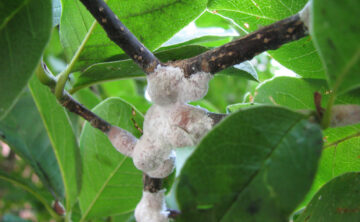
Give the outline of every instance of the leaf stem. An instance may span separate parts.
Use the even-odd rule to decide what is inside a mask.
[[[335,83],[333,88],[333,92],[328,102],[326,111],[325,112],[321,126],[322,124],[323,129],[325,129],[329,127],[331,120],[331,111],[336,99],[337,93],[339,89],[341,84],[350,70],[352,66],[356,64],[360,57],[360,47],[358,47],[357,50],[354,55],[349,61],[343,69],[340,74]]]
[[[74,66],[78,59],[79,59],[80,55],[84,48],[91,35],[92,32],[96,24],[96,22],[95,20],[92,24],[85,37],[78,48],[68,65],[64,71],[60,73],[58,79],[55,89],[55,93],[54,93],[57,99],[59,99],[63,96],[64,92],[65,85]]]
[[[321,127],[324,129],[328,128],[330,125],[332,114],[332,112],[331,111],[336,99],[336,91],[334,90],[329,99],[328,102],[323,118],[321,122]]]

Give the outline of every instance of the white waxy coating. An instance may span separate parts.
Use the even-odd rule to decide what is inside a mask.
[[[308,29],[311,30],[311,27],[310,26],[312,21],[310,20],[312,19],[311,16],[311,6],[312,8],[311,0],[305,5],[305,6],[299,13],[300,18]]]
[[[331,111],[331,124],[329,124],[333,127],[337,127],[351,125],[356,124],[360,122],[360,106],[358,105],[337,105],[333,107]]]
[[[202,72],[194,74],[189,78],[185,78],[183,71],[177,67],[163,67],[159,65],[154,72],[148,75],[148,86],[147,90],[151,100],[155,103],[147,112],[144,119],[144,134],[135,146],[133,155],[132,155],[135,166],[153,178],[163,178],[168,176],[174,169],[175,155],[174,148],[195,145],[211,128],[213,124],[212,119],[207,116],[206,110],[187,105],[186,102],[200,99],[207,94],[208,87],[208,83],[211,78],[211,74]]]
[[[173,148],[196,145],[200,140],[213,126],[213,121],[207,114],[206,110],[185,104],[187,102],[201,99],[206,95],[208,88],[208,83],[211,78],[211,74],[202,72],[194,74],[190,78],[185,78],[183,71],[179,68],[175,67],[163,67],[159,65],[153,74],[148,75],[148,86],[147,90],[151,100],[155,103],[146,113],[144,120],[143,136],[136,142],[136,138],[126,131],[116,127],[112,127],[107,135],[115,147],[122,153],[133,158],[135,166],[152,178],[165,178],[173,171],[175,160],[175,152]],[[151,193],[144,190],[142,198],[135,210],[135,217],[137,222],[167,222],[169,221],[165,206],[164,195],[164,190],[155,193]]]
[[[201,99],[206,95],[208,88],[208,83],[212,76],[208,73],[202,72],[191,75],[189,78],[185,78],[183,71],[179,68],[170,66],[165,67],[158,65],[154,72],[147,76],[148,84],[147,91],[151,99],[155,104],[163,106],[178,103],[184,103]]]
[[[168,212],[166,212],[166,208],[165,204],[164,195],[165,190],[162,190],[156,193],[152,193],[147,191],[143,191],[143,195],[141,200],[137,206],[135,210],[135,218],[137,222],[167,222],[169,221],[168,216]]]
[[[109,139],[114,147],[121,153],[127,156],[131,157],[137,140],[132,134],[127,131],[115,126],[112,126],[107,134]]]
[[[175,104],[170,106],[162,106],[154,105],[150,108],[145,116],[144,127],[144,134],[135,146],[133,156],[133,160],[136,167],[146,173],[151,177],[158,178],[163,178],[168,176],[173,171],[175,158],[175,152],[172,150],[177,147],[182,147],[196,145],[200,140],[211,128],[213,124],[213,120],[207,116],[207,111],[203,109],[185,104]]]

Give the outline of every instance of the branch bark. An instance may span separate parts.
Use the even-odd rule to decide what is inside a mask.
[[[193,74],[202,71],[214,74],[233,65],[252,59],[255,56],[265,51],[276,49],[286,43],[300,39],[307,35],[307,27],[301,19],[299,14],[295,15],[265,27],[236,40],[217,48],[205,52],[197,56],[188,59],[175,61],[167,63],[165,64],[182,68],[186,77],[188,77]]]
[[[146,74],[153,72],[156,67],[160,62],[153,54],[153,53],[146,48],[125,26],[103,0],[80,0],[83,4],[98,22],[103,28],[107,34],[109,38],[124,50],[127,55],[144,70]]]
[[[105,133],[109,131],[112,126],[111,124],[101,118],[77,101],[66,92],[64,92],[60,98],[58,98],[60,104],[70,111],[82,117],[90,123],[93,127],[98,129]],[[36,72],[39,81],[48,86],[54,94],[55,87],[57,82],[53,75],[47,67],[45,63],[43,62],[42,61],[41,65]]]
[[[98,129],[105,133],[107,133],[110,129],[112,125],[95,114],[77,101],[66,92],[63,97],[59,100],[60,104],[70,111],[82,117],[90,123],[93,127]]]

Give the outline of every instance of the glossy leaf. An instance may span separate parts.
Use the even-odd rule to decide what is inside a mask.
[[[320,0],[313,0],[313,7],[314,14],[313,23],[313,28],[312,32],[318,49],[326,67],[326,71],[331,88],[341,93],[360,86],[360,76],[357,74],[360,73],[360,45],[359,41],[360,35],[359,23],[357,19],[354,19],[360,14],[360,1],[354,1]]]
[[[207,1],[205,0],[187,0],[183,1],[161,0],[157,0],[149,1],[145,0],[129,1],[121,1],[109,0],[107,2],[109,6],[119,18],[134,34],[145,46],[152,50],[157,48],[176,33],[182,28],[193,20],[205,10]],[[81,48],[80,56],[75,65],[75,70],[83,69],[92,64],[116,59],[113,57],[123,53],[118,46],[113,43],[107,38],[106,34],[98,24],[93,24],[94,19],[86,10],[80,1],[66,0],[62,0],[63,10],[61,21],[60,30],[62,42],[69,61],[78,49]]]
[[[58,164],[44,126],[42,123],[41,118],[29,91],[27,90],[20,98],[12,110],[0,123],[0,130],[2,138],[16,153],[29,163],[47,189],[48,187],[52,193],[53,191],[60,199],[64,198],[64,188]],[[26,115],[23,114],[26,110]]]
[[[42,85],[34,75],[29,83],[29,87],[45,126],[57,160],[60,170],[62,179],[64,184],[66,202],[65,206],[68,213],[76,200],[80,184],[80,172],[81,174],[79,150],[75,136],[67,114],[64,109],[57,101],[55,97],[47,86]]]
[[[325,107],[332,92],[328,88],[327,84],[325,80],[307,79],[302,79],[290,77],[277,77],[260,85],[256,90],[254,101],[255,103],[264,104],[274,104],[288,107],[294,109],[301,110],[308,109],[315,110],[314,99],[314,93],[319,92],[322,96],[322,106]],[[338,128],[330,128],[325,131],[325,143],[331,143],[344,138],[355,133],[360,130],[360,124]],[[355,90],[348,93],[338,96],[335,102],[337,104],[360,104],[360,90]]]
[[[322,147],[322,139],[320,127],[307,121],[303,115],[278,107],[259,106],[240,111],[229,116],[204,138],[197,148],[187,161],[181,173],[177,192],[177,196],[182,212],[180,221],[286,221],[290,214],[304,197],[310,187],[315,174]]]
[[[270,104],[274,104],[281,105],[289,107],[293,109],[315,109],[314,100],[314,93],[319,92],[322,96],[322,104],[324,108],[332,92],[328,87],[326,80],[312,79],[305,79],[290,77],[278,77],[265,82],[259,86],[256,90],[254,101],[255,103]],[[360,90],[355,90],[346,94],[338,96],[335,103],[338,104],[360,104],[360,98],[359,94]]]
[[[263,1],[241,0],[230,1],[224,0],[210,0],[208,6],[210,10],[216,10],[219,14],[232,19],[243,29],[248,32],[252,32],[266,25],[268,25],[295,14],[301,10],[308,0],[303,0],[295,1],[291,0],[271,1]],[[311,78],[325,78],[324,70],[318,54],[316,51],[310,38],[307,37],[302,40],[290,43],[283,46],[279,50],[269,52],[271,56],[272,56],[283,65],[304,77]]]
[[[0,8],[0,71],[0,96],[0,111],[0,119],[4,117],[12,106],[13,106],[34,70],[39,61],[46,44],[50,36],[51,28],[51,0],[35,0],[21,1],[16,1],[2,1]],[[12,11],[6,9],[11,7]]]
[[[305,210],[295,222],[344,222],[344,221],[351,222],[355,222],[360,221],[360,211],[359,207],[360,197],[360,172],[352,172],[337,177],[322,187],[319,191],[313,198],[310,203]]]
[[[142,173],[134,167],[132,159],[128,158],[117,151],[112,145],[105,134],[86,123],[81,134],[80,140],[80,144],[83,167],[82,182],[82,188],[79,198],[82,215],[82,221],[89,218],[109,216],[128,213],[133,211],[141,197],[142,191]],[[134,127],[133,118],[139,126],[142,127],[143,117],[136,109],[122,100],[117,98],[112,98],[104,101],[94,108],[94,112],[112,124],[120,127],[139,137],[141,133]],[[134,109],[135,117],[133,114]]]
[[[357,137],[346,139],[346,132],[345,133],[338,129],[337,133],[344,136],[338,144],[329,146],[329,144],[326,145],[319,163],[318,173],[317,174],[313,185],[304,202],[304,204],[308,203],[310,200],[321,187],[335,177],[347,172],[360,171],[360,162],[359,158],[360,150],[359,145],[360,141],[359,134]],[[355,129],[346,127],[345,130],[348,131],[352,130],[360,132],[360,124]],[[325,138],[331,138],[334,136],[327,133]]]
[[[333,146],[324,149],[319,166],[319,167],[313,186],[304,203],[308,202],[320,187],[334,177],[342,173],[360,169],[360,162],[357,157],[359,152],[358,139],[354,138],[352,139],[347,137],[358,133],[360,130],[360,124],[337,128],[330,128],[324,131],[324,138],[325,147],[329,146],[334,143],[340,142],[337,146]],[[319,91],[322,95],[322,105],[325,106],[331,94],[328,88],[325,80],[305,79],[301,79],[289,77],[277,77],[260,85],[257,89],[257,93],[254,100],[256,103],[269,104],[274,104],[289,107],[293,109],[310,109],[315,110],[313,94]],[[359,89],[337,97],[336,104],[359,104],[360,102]]]
[[[262,84],[256,89],[254,101],[256,103],[264,104],[281,105],[286,106],[293,109],[310,109],[315,110],[314,99],[314,93],[318,92],[322,95],[322,105],[325,106],[329,96],[329,90],[327,84],[325,80],[309,79],[304,79],[289,77],[277,77],[273,79],[268,81],[267,81]]]

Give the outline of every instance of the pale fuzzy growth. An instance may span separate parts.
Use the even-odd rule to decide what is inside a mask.
[[[210,73],[197,73],[186,79],[183,72],[180,68],[171,66],[165,67],[159,65],[154,72],[148,75],[148,86],[147,90],[150,97],[155,104],[147,112],[144,119],[144,134],[135,146],[132,157],[136,167],[150,176],[154,178],[165,178],[174,170],[175,155],[174,148],[194,145],[211,129],[213,122],[207,115],[206,110],[184,104],[187,102],[200,99],[207,94],[208,87],[208,83],[211,78]]]
[[[164,178],[168,176],[172,172],[174,168],[175,158],[175,152],[172,150],[170,145],[165,146],[155,137],[144,135],[143,136],[136,145],[134,150],[133,157],[133,161],[135,166],[140,170],[147,174],[151,177],[156,178]]]
[[[156,178],[163,178],[168,176],[174,169],[175,155],[173,149],[177,147],[182,147],[196,145],[200,140],[211,128],[213,124],[213,120],[207,116],[207,110],[185,104],[175,104],[170,106],[162,106],[154,105],[150,108],[145,116],[144,125],[144,133],[143,135],[135,146],[133,156],[133,160],[136,167],[150,176]]]
[[[174,107],[173,112],[170,113],[170,120],[171,126],[180,129],[182,133],[185,133],[191,138],[192,144],[186,144],[185,142],[190,139],[182,139],[183,136],[176,138],[175,136],[175,141],[172,142],[175,147],[180,147],[187,146],[196,145],[208,131],[210,131],[213,125],[213,121],[207,114],[207,110],[197,107],[192,106],[190,105],[185,104]],[[179,142],[183,142],[184,144],[179,144]],[[179,132],[178,130],[174,132]]]
[[[185,78],[183,71],[177,67],[168,66],[164,67],[160,65],[158,65],[154,72],[147,76],[148,84],[147,91],[151,99],[155,104],[159,105],[164,106],[177,103],[184,103],[201,99],[206,95],[208,88],[208,83],[211,78],[211,74],[203,72],[197,73],[192,75],[188,78]]]
[[[132,134],[127,131],[115,126],[112,126],[107,134],[108,137],[112,144],[118,151],[124,155],[131,157],[137,140]]]
[[[167,222],[169,221],[168,216],[168,212],[166,212],[165,199],[164,194],[165,190],[162,190],[156,193],[152,193],[147,191],[143,191],[142,199],[141,200],[137,206],[135,210],[135,218],[137,222]]]
[[[356,105],[337,105],[332,108],[331,113],[331,127],[337,127],[351,125],[355,124],[360,123],[360,106]]]
[[[309,0],[307,4],[305,6],[299,13],[300,18],[308,29],[311,30],[311,27],[310,26],[312,21],[310,20],[312,20],[311,15],[312,4],[311,0]]]

